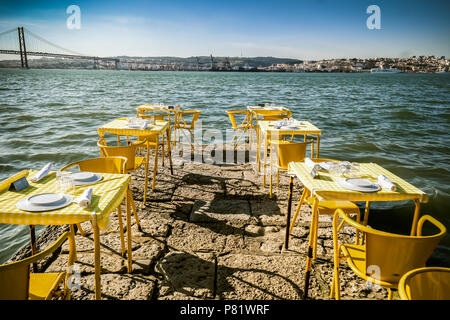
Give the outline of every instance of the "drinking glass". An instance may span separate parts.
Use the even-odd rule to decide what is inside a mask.
[[[70,172],[59,172],[58,170],[56,177],[57,186],[59,195],[60,194],[66,194],[71,195],[73,192],[75,187],[74,184],[74,180]]]
[[[345,161],[343,167],[342,165],[341,174],[342,176],[348,178],[359,178],[360,176],[360,167],[359,163],[352,163]]]
[[[347,174],[348,177],[351,178],[359,178],[360,176],[360,164],[358,163],[353,162],[352,164],[351,162],[351,167],[349,172]]]

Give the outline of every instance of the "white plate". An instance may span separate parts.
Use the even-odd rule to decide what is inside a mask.
[[[122,128],[126,129],[142,129],[142,125],[127,125]]]
[[[84,181],[93,179],[95,177],[94,173],[90,172],[80,171],[81,172],[72,173],[72,175],[73,179],[79,181]]]
[[[103,178],[103,176],[97,173],[87,172],[76,172],[78,173],[73,173],[72,175],[74,178],[74,185],[77,186],[92,184],[102,180]],[[83,179],[76,178],[78,174],[80,174],[82,173],[84,174],[80,175]]]
[[[59,203],[62,199],[63,201],[63,196],[59,194],[53,193],[44,193],[40,194],[28,197],[27,200],[30,204],[37,206],[44,206],[53,205]]]
[[[366,179],[350,178],[346,178],[348,179],[338,180],[338,184],[347,189],[363,192],[376,192],[380,190],[380,186]]]
[[[281,129],[285,129],[296,130],[301,129],[297,126],[293,125],[288,125],[290,126],[282,126]]]
[[[19,201],[16,205],[20,210],[35,212],[50,211],[62,208],[67,206],[71,204],[73,200],[70,195],[61,195],[53,193],[46,193],[28,197]],[[45,203],[45,199],[48,199],[49,202]],[[59,200],[56,199],[59,197]]]

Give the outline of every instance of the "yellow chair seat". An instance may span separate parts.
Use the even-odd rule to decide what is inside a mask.
[[[29,298],[31,300],[45,300],[49,298],[54,290],[58,288],[59,284],[64,280],[65,274],[64,272],[60,273],[30,273],[30,277]]]
[[[318,210],[319,210],[319,214],[330,215],[334,214],[335,210],[341,208],[345,213],[350,214],[358,214],[359,212],[359,208],[355,203],[348,201],[319,201]],[[314,203],[314,198],[309,196],[306,200],[309,206],[313,207]]]

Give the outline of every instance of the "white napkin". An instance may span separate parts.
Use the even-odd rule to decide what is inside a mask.
[[[144,120],[141,128],[143,129],[147,129],[149,123],[148,120]]]
[[[386,188],[392,191],[396,191],[396,187],[394,183],[393,183],[384,175],[379,175],[378,179],[378,183],[381,187]]]
[[[283,126],[284,122],[282,121],[276,121],[274,124],[274,126],[278,129],[279,129]]]
[[[331,167],[332,165],[336,165],[338,163],[336,162],[327,161],[319,163],[320,167],[328,171]]]
[[[92,188],[88,188],[77,198],[74,200],[80,207],[85,208],[89,207],[89,206],[91,202],[93,189]]]
[[[306,157],[304,161],[307,166],[312,170],[317,164],[314,162],[308,157]]]
[[[46,176],[50,170],[53,164],[53,163],[49,162],[51,163],[46,164],[41,170],[30,179],[33,182],[37,182]]]

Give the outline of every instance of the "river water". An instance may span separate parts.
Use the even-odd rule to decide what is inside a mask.
[[[171,72],[73,70],[42,70],[0,69],[0,180],[22,169],[39,169],[51,160],[57,169],[65,164],[86,158],[98,156],[97,139],[97,127],[115,118],[136,115],[135,108],[141,104],[157,102],[181,105],[184,109],[194,107],[202,111],[201,117],[203,130],[230,128],[230,123],[225,110],[238,106],[252,105],[263,102],[271,102],[290,108],[297,120],[309,120],[323,131],[320,148],[321,157],[363,162],[375,162],[403,178],[428,194],[430,201],[422,206],[421,212],[431,214],[450,228],[450,132],[450,74],[355,74]],[[409,202],[377,203],[368,223],[388,231],[409,230],[412,219],[413,204]],[[29,241],[28,228],[22,226],[0,225],[0,263],[6,261],[12,254]],[[450,237],[446,236],[432,255],[431,264],[450,267]]]

